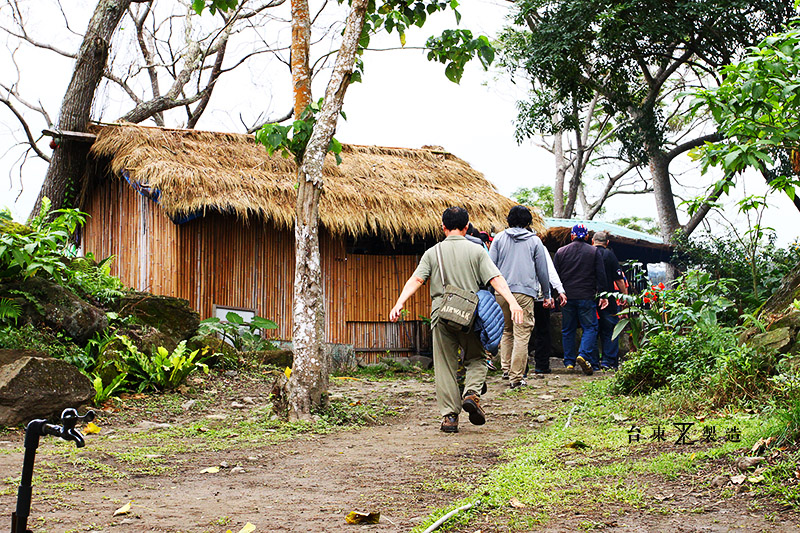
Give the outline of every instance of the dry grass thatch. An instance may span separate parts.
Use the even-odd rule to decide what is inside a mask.
[[[295,204],[296,163],[277,154],[272,157],[249,135],[155,128],[130,125],[96,127],[97,138],[92,148],[93,155],[110,159],[110,166],[116,177],[125,169],[132,179],[160,190],[159,204],[171,218],[209,210],[233,213],[242,218],[261,216],[285,228],[293,227]],[[514,202],[498,193],[493,185],[461,159],[437,149],[408,149],[345,145],[342,153],[343,163],[338,167],[332,157],[327,157],[324,168],[324,190],[320,205],[320,221],[331,233],[356,235],[376,233],[393,238],[405,235],[415,237],[440,236],[441,214],[450,205],[466,206],[477,229],[499,231],[505,228],[505,217]],[[535,214],[534,231],[544,231],[544,222]]]

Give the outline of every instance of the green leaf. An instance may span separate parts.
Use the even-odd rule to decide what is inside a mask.
[[[260,316],[255,316],[251,321],[251,325],[258,329],[267,330],[277,329],[277,324],[273,321],[269,319],[264,318]]]
[[[616,339],[621,333],[631,320],[627,318],[623,318],[616,324],[613,330],[612,335],[612,339]]]
[[[453,82],[459,84],[463,70],[458,67],[455,62],[450,62],[445,69],[445,74],[448,79]]]
[[[193,10],[199,15],[201,14],[205,7],[205,0],[193,0],[192,5]]]
[[[226,320],[231,323],[239,325],[243,325],[245,323],[244,320],[241,315],[232,311],[226,314]]]

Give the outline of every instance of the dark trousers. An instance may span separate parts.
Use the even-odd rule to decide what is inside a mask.
[[[529,358],[533,357],[536,372],[550,372],[550,358],[553,352],[550,330],[550,309],[544,308],[542,301],[536,301],[534,305],[534,316],[535,324],[528,345]]]

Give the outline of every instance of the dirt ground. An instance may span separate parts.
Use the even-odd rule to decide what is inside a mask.
[[[292,440],[170,456],[163,472],[134,470],[109,451],[141,443],[142,433],[155,435],[179,424],[196,424],[201,432],[204,421],[242,418],[268,400],[266,383],[224,374],[212,386],[220,391],[213,403],[186,404],[171,412],[118,413],[100,418],[101,434],[87,436],[87,447],[70,455],[56,452],[69,444],[46,438],[40,446],[36,472],[48,480],[35,487],[29,527],[34,531],[193,532],[238,532],[249,522],[256,526],[255,531],[330,532],[363,530],[385,532],[406,532],[423,522],[432,510],[450,504],[465,495],[442,490],[440,480],[472,484],[501,460],[502,449],[523,430],[536,430],[549,423],[563,423],[563,418],[540,422],[530,413],[555,413],[554,406],[575,400],[574,384],[585,377],[561,372],[533,381],[527,391],[511,393],[499,376],[490,376],[484,402],[488,424],[476,428],[462,416],[459,434],[440,433],[431,382],[418,380],[378,381],[333,379],[331,392],[357,402],[377,397],[401,413],[363,428],[320,435],[303,435]],[[745,492],[725,499],[698,474],[675,480],[641,479],[654,505],[650,510],[624,509],[612,520],[593,504],[550,512],[551,520],[537,531],[555,532],[583,530],[588,522],[596,529],[615,532],[688,531],[799,531],[800,517],[795,513]],[[16,499],[16,488],[22,464],[22,432],[5,433],[0,444],[0,473],[4,481],[0,508],[9,521]],[[381,512],[380,522],[374,526],[346,525],[345,517],[349,511]],[[509,531],[506,525],[495,523],[478,524],[458,531],[469,532]],[[72,478],[87,464],[104,475],[93,481]],[[130,513],[113,517],[115,510],[132,501]],[[669,509],[703,509],[703,513],[663,512]],[[209,467],[220,467],[218,472],[202,472]]]

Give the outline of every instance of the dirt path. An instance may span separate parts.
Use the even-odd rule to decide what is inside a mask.
[[[489,422],[478,428],[461,419],[461,433],[450,435],[439,432],[432,383],[414,380],[384,381],[335,380],[331,392],[355,401],[379,398],[402,413],[379,425],[274,443],[257,443],[217,451],[202,449],[204,425],[246,418],[249,411],[266,402],[266,388],[257,382],[229,379],[231,388],[218,394],[215,401],[160,417],[152,413],[140,413],[137,424],[118,416],[100,422],[105,432],[87,439],[87,447],[67,457],[57,451],[67,445],[50,440],[43,442],[37,459],[34,504],[29,525],[34,531],[74,531],[101,530],[119,532],[161,531],[168,532],[237,532],[249,521],[260,531],[339,531],[359,528],[345,524],[344,517],[350,511],[381,512],[380,524],[367,526],[370,531],[408,532],[432,511],[459,498],[453,491],[441,491],[442,483],[472,483],[497,462],[505,445],[523,430],[540,428],[539,414],[555,413],[555,406],[575,399],[574,386],[582,376],[555,374],[544,380],[534,380],[524,393],[508,393],[506,382],[491,376],[484,403]],[[702,517],[666,516],[638,511],[599,525],[607,531],[726,531],[743,524],[768,531],[793,531],[780,523],[764,521],[764,513],[751,513],[730,499],[713,504]],[[194,425],[201,447],[197,453],[175,455],[152,453],[153,470],[133,469],[120,458],[119,449],[142,442],[142,436],[170,430],[159,425],[166,419],[171,426]],[[0,500],[4,516],[9,516],[16,500],[16,479],[21,469],[20,434],[11,434],[0,445],[0,473],[5,481]],[[567,509],[545,527],[544,531],[575,531],[586,516]],[[683,486],[670,487],[660,484],[676,505],[684,505],[687,498],[702,498],[701,491]],[[131,513],[114,517],[114,511],[132,500]],[[203,473],[203,469],[221,465],[220,471]],[[88,469],[94,476],[79,477]]]

